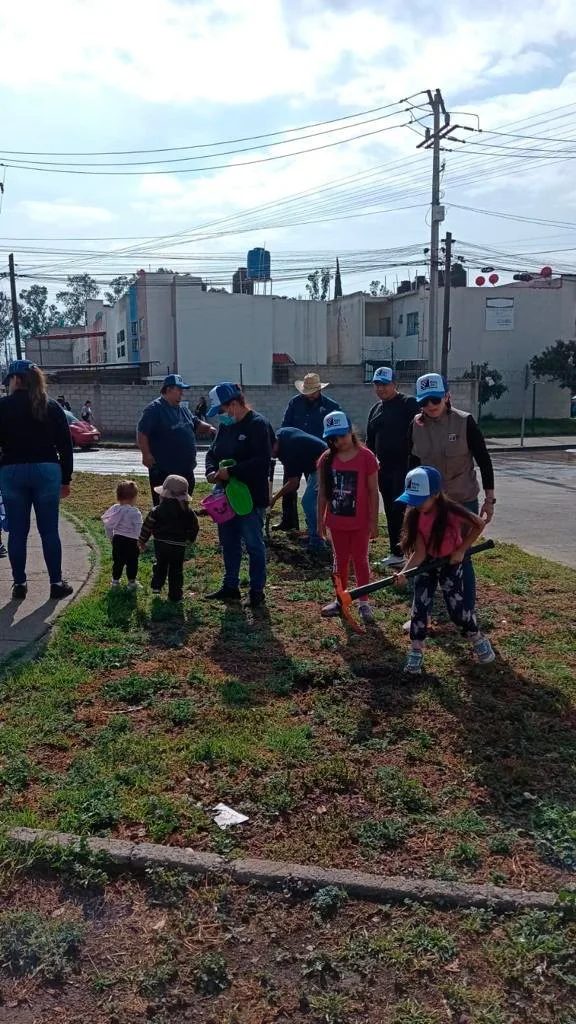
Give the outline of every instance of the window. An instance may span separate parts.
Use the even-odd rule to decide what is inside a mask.
[[[132,339],[137,338],[138,336],[138,321],[134,321],[132,322],[131,323],[131,335]]]
[[[407,313],[406,334],[409,335],[418,335],[419,331],[419,312]]]
[[[131,349],[132,353],[137,354],[139,351],[139,341],[137,336],[132,337]]]
[[[400,325],[403,324],[403,314],[400,314],[398,320],[398,321]]]
[[[120,330],[117,334],[116,338],[117,340],[117,359],[125,358],[126,353],[125,336],[125,330]]]

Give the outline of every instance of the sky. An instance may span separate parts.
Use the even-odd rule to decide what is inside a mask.
[[[180,254],[178,268],[200,273],[215,284],[228,284],[228,269],[256,244],[270,248],[280,293],[302,294],[308,269],[343,255],[344,292],[364,287],[375,277],[392,286],[406,271],[384,268],[387,258],[370,252],[412,246],[411,274],[427,243],[431,153],[417,148],[424,125],[430,124],[425,90],[440,88],[461,141],[445,148],[442,186],[447,222],[475,277],[474,264],[494,263],[492,249],[518,258],[500,260],[502,268],[549,262],[556,270],[576,266],[576,186],[571,172],[576,151],[576,23],[569,0],[510,0],[505,4],[388,0],[270,0],[265,4],[220,0],[59,0],[20,0],[16,5],[0,4],[0,159],[7,165],[29,160],[119,163],[145,159],[139,155],[53,157],[49,154],[165,149],[146,158],[155,164],[116,167],[123,175],[67,174],[58,169],[6,166],[0,223],[0,263],[13,250],[22,281],[45,280],[85,269],[104,277],[170,263],[170,254]],[[169,150],[256,136],[349,117],[376,108],[386,108],[347,122],[246,143],[251,151],[233,156],[230,146],[173,152]],[[280,207],[269,205],[345,178],[354,179],[341,189]],[[178,248],[150,239],[180,234]],[[108,251],[130,247],[125,257]]]

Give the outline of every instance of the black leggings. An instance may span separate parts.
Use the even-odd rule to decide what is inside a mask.
[[[185,559],[185,546],[166,542],[161,540],[154,540],[155,556],[151,586],[153,590],[161,590],[168,579],[168,596],[171,601],[180,601],[183,596],[183,567]]]
[[[112,573],[113,580],[118,581],[121,579],[124,568],[126,568],[126,574],[129,582],[133,582],[137,579],[139,556],[138,544],[136,539],[115,535],[112,541],[113,564]]]

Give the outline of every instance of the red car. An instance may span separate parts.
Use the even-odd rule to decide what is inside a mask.
[[[76,417],[68,410],[64,410],[68,422],[73,445],[77,447],[90,447],[100,441],[100,433],[95,427]]]

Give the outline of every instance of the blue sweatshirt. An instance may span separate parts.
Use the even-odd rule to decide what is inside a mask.
[[[269,474],[271,455],[271,434],[269,422],[262,415],[250,410],[242,421],[229,426],[221,424],[214,440],[206,455],[206,475],[217,471],[222,460],[234,459],[237,464],[229,469],[229,475],[248,485],[255,508],[266,508],[269,503]]]

